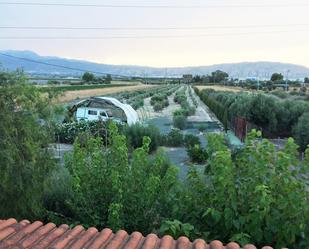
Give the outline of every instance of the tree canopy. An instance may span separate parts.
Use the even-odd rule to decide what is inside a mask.
[[[273,73],[271,77],[271,80],[272,82],[281,81],[285,78],[284,77],[281,73]]]
[[[43,194],[45,181],[55,165],[48,149],[48,144],[51,140],[49,129],[49,118],[51,114],[49,99],[45,97],[34,87],[27,84],[23,75],[18,73],[1,73],[0,102],[0,194],[0,213],[2,217],[30,218],[42,216],[43,204]]]
[[[85,72],[82,77],[82,80],[88,83],[91,82],[93,82],[95,80],[95,76],[94,74],[89,72]]]

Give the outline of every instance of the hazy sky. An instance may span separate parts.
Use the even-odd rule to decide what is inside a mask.
[[[43,0],[15,1],[19,2],[87,4],[141,5],[205,5],[198,8],[109,8],[87,7],[41,6],[30,6],[0,5],[0,27],[17,26],[26,26],[35,27],[39,26],[129,28],[152,28],[146,30],[32,30],[0,29],[0,50],[12,49],[17,50],[31,50],[43,55],[51,55],[69,58],[84,59],[103,63],[116,64],[128,64],[158,66],[162,67],[207,65],[220,63],[248,61],[278,61],[305,65],[309,67],[309,0],[206,0],[202,1],[184,0],[111,0],[107,1],[91,0]],[[7,37],[116,37],[141,37],[126,39],[64,40],[36,39],[26,40],[22,39],[8,40],[2,38]],[[177,30],[154,30],[153,28],[167,28],[176,26]],[[180,30],[180,28],[205,27],[208,29],[194,29]],[[209,5],[221,5],[225,7],[209,7]],[[229,5],[239,5],[233,8]],[[242,7],[249,4],[251,7]]]

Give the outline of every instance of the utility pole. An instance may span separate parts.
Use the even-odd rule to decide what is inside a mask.
[[[286,93],[288,90],[288,78],[290,70],[287,70],[286,81],[285,87],[286,89]]]

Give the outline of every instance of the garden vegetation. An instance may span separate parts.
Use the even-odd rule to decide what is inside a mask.
[[[87,227],[94,226],[98,228],[110,227],[115,231],[122,228],[130,232],[139,231],[145,234],[152,232],[171,235],[176,238],[184,234],[192,239],[201,238],[208,240],[219,239],[225,242],[232,240],[244,244],[250,242],[259,246],[268,244],[277,248],[288,247],[292,249],[309,247],[309,225],[308,186],[305,176],[308,172],[309,164],[309,147],[306,151],[304,161],[298,159],[298,147],[291,138],[283,149],[276,150],[274,145],[266,139],[262,139],[260,132],[254,131],[248,136],[243,147],[234,153],[228,148],[222,135],[210,134],[206,137],[208,143],[205,153],[205,163],[198,167],[191,166],[185,182],[178,179],[177,170],[166,158],[160,148],[150,156],[151,140],[146,132],[141,132],[145,137],[129,150],[127,138],[113,123],[109,124],[107,143],[100,137],[82,131],[74,137],[74,150],[67,154],[64,165],[60,166],[49,153],[49,143],[53,141],[53,118],[54,112],[47,96],[41,94],[36,87],[30,86],[25,82],[22,75],[5,73],[5,80],[0,80],[0,193],[0,210],[1,218],[36,219],[58,223],[81,224]],[[190,146],[196,144],[196,138],[181,139]],[[307,116],[301,121],[306,122]]]

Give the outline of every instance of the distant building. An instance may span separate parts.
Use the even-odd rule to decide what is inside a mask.
[[[187,74],[183,75],[182,79],[182,83],[183,83],[187,84],[192,83],[193,79],[193,75],[191,74]]]

